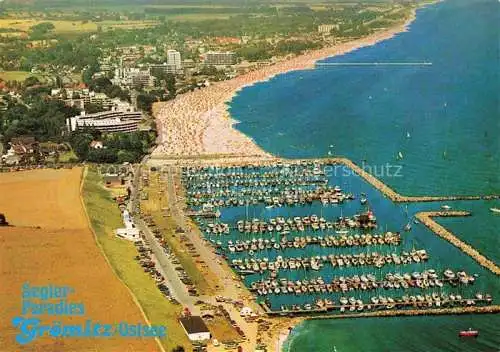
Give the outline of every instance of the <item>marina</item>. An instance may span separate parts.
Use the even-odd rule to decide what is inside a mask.
[[[311,163],[328,164],[332,173],[346,169],[354,174],[349,180],[333,176],[329,177],[328,187],[338,186],[355,198],[338,204],[306,200],[312,190],[302,191],[297,183],[284,190],[255,189],[257,185],[237,186],[227,192],[216,188],[195,190],[200,194],[186,194],[189,206],[203,212],[203,205],[221,213],[218,217],[193,219],[205,230],[209,222],[227,224],[222,233],[202,231],[202,235],[226,261],[260,259],[275,263],[278,257],[291,258],[384,251],[383,245],[373,248],[323,246],[313,243],[295,249],[302,237],[335,237],[337,229],[295,231],[284,235],[280,232],[260,233],[260,229],[240,232],[235,227],[238,221],[248,222],[316,215],[333,223],[339,216],[352,217],[369,209],[377,216],[377,229],[346,229],[348,236],[391,232],[400,234],[400,242],[387,250],[399,252],[425,249],[429,256],[428,261],[400,266],[389,264],[377,269],[370,266],[324,266],[319,269],[280,270],[271,278],[272,271],[254,272],[233,270],[249,289],[255,282],[256,299],[273,321],[283,321],[282,331],[305,318],[314,317],[323,324],[312,321],[299,325],[291,331],[282,350],[282,337],[275,350],[296,351],[318,350],[371,351],[403,350],[414,351],[494,350],[498,345],[497,316],[470,313],[499,313],[498,299],[475,301],[477,294],[498,293],[498,274],[481,265],[463,245],[436,234],[427,221],[415,215],[427,211],[467,211],[464,217],[435,219],[465,245],[473,246],[481,255],[498,264],[498,255],[491,254],[496,232],[494,209],[498,209],[498,154],[495,149],[495,83],[494,50],[478,50],[496,44],[497,36],[488,34],[494,11],[474,1],[441,2],[421,16],[408,32],[382,44],[330,59],[323,62],[433,62],[431,67],[371,67],[343,67],[295,72],[278,76],[238,92],[229,105],[229,113],[235,120],[227,119],[227,124],[244,133],[264,151],[288,158],[302,158],[341,155],[352,160],[336,158],[308,160],[258,159],[256,151],[249,149],[254,158],[232,155],[206,155],[222,148],[201,147],[188,153],[201,155],[197,160],[185,159],[194,168],[210,164],[214,169],[228,166],[277,167],[281,164]],[[356,283],[358,277],[373,275],[377,282],[384,282],[387,275],[421,273],[433,269],[444,286],[400,288],[381,288],[340,292],[316,291],[315,285],[331,285],[342,277]],[[364,165],[381,166],[387,163],[399,165],[405,177],[388,177],[366,169]],[[474,277],[473,284],[455,286],[442,280],[447,269]],[[469,327],[482,331],[477,345],[471,345],[456,336]],[[201,129],[213,123],[214,112],[184,120]],[[389,297],[402,305],[389,308],[385,305],[374,307],[371,298]],[[181,143],[168,139],[163,153],[172,155],[176,145],[192,149],[192,143]],[[340,312],[342,297],[362,302],[363,310],[358,312],[359,303]],[[208,142],[209,133],[189,133],[185,141]],[[307,292],[282,293],[282,283],[306,287]],[[430,307],[425,295],[454,302],[438,306],[436,299]],[[470,314],[466,316],[411,318],[417,315]],[[456,22],[464,24],[464,35],[468,40],[456,36]],[[403,305],[403,296],[414,297],[417,302],[414,306]],[[219,131],[211,141],[227,140]],[[256,289],[267,289],[266,295],[259,295]],[[366,317],[358,321],[335,319]],[[164,109],[177,119],[177,111]],[[285,203],[297,193],[299,200]],[[281,246],[281,237],[286,237],[286,248]],[[409,316],[393,319],[378,319],[392,316]],[[484,206],[488,214],[479,214]],[[189,193],[190,184],[183,182]],[[333,305],[338,309],[324,309]]]

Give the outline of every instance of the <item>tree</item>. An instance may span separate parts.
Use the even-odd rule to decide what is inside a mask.
[[[86,113],[91,114],[99,112],[105,111],[105,110],[102,104],[98,103],[87,103],[89,104],[85,104],[85,109]]]
[[[112,84],[110,80],[105,77],[101,77],[91,81],[89,84],[89,88],[94,91],[99,92],[105,92],[105,90],[109,88]]]
[[[38,78],[34,76],[28,76],[24,81],[24,87],[29,87],[37,85],[41,84]]]
[[[88,157],[90,151],[90,147],[89,145],[92,140],[93,140],[92,135],[85,133],[77,132],[72,135],[71,142],[72,147],[75,153],[79,158],[81,160],[86,160]]]
[[[117,154],[117,159],[118,163],[122,163],[127,162],[132,163],[138,160],[138,155],[135,153],[131,151],[124,150],[120,150]]]
[[[100,70],[99,64],[96,61],[91,64],[83,71],[82,75],[82,79],[85,84],[90,85],[91,81],[92,83],[92,78],[94,74]]]
[[[165,78],[166,86],[167,91],[168,89],[169,94],[171,97],[175,97],[176,93],[176,87],[175,89],[176,80],[174,75],[170,73],[167,73]]]
[[[151,113],[152,109],[152,104],[157,101],[157,97],[153,95],[144,93],[137,95],[137,107],[140,109],[149,113]]]
[[[50,22],[43,22],[38,24],[31,27],[31,32],[30,37],[33,39],[38,39],[43,38],[45,34],[54,29],[56,27]]]
[[[89,161],[99,163],[116,163],[118,160],[117,154],[112,150],[105,148],[101,149],[90,149],[86,159]]]

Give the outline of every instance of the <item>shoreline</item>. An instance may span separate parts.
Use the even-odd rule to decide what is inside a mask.
[[[268,81],[279,75],[294,71],[314,69],[316,62],[327,58],[345,54],[392,38],[397,35],[406,31],[416,18],[418,7],[412,9],[410,16],[404,22],[374,33],[368,36],[332,46],[308,52],[244,74],[227,81],[216,82],[205,88],[183,94],[168,102],[155,103],[153,110],[157,125],[158,135],[158,144],[151,156],[191,157],[217,154],[222,155],[259,156],[263,158],[275,158],[257,145],[253,139],[236,129],[234,125],[238,123],[231,115],[229,109],[229,103],[242,89],[259,83]]]

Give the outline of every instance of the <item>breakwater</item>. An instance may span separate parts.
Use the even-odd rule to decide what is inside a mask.
[[[497,275],[500,275],[500,268],[494,263],[478,252],[478,251],[468,244],[462,241],[449,231],[432,219],[434,217],[454,217],[469,216],[470,213],[462,211],[435,211],[431,212],[421,212],[416,215],[417,219],[418,219],[436,234],[449,242],[476,261],[480,265]]]
[[[500,313],[500,305],[478,306],[455,307],[441,308],[413,309],[382,310],[378,311],[349,313],[337,314],[338,315],[332,314],[325,315],[323,314],[336,307],[307,310],[293,311],[272,311],[263,302],[261,306],[269,317],[279,317],[289,315],[294,315],[301,314],[301,317],[308,319],[336,319],[372,317],[386,317],[409,316],[447,315],[460,314],[483,314]]]
[[[383,194],[394,202],[428,202],[445,201],[468,200],[480,200],[499,199],[500,195],[487,195],[483,196],[475,195],[463,195],[441,196],[405,196],[398,193],[377,178],[349,159],[345,158],[334,158],[332,159],[321,159],[324,163],[341,164],[350,168],[374,187],[383,193]]]
[[[445,308],[423,309],[399,310],[388,311],[370,312],[351,314],[319,316],[310,317],[312,319],[327,319],[350,318],[375,317],[386,317],[409,316],[442,315],[465,314],[483,314],[500,313],[500,305],[490,305],[492,306],[472,307],[461,307]]]

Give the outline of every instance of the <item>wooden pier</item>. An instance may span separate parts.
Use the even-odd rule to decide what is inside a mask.
[[[461,211],[433,211],[429,212],[421,212],[416,215],[417,219],[418,219],[436,234],[446,240],[476,261],[480,265],[497,275],[500,275],[500,268],[495,263],[488,259],[471,246],[458,238],[451,232],[449,231],[432,219],[434,217],[453,217],[458,216],[458,217],[471,215],[470,213]]]

